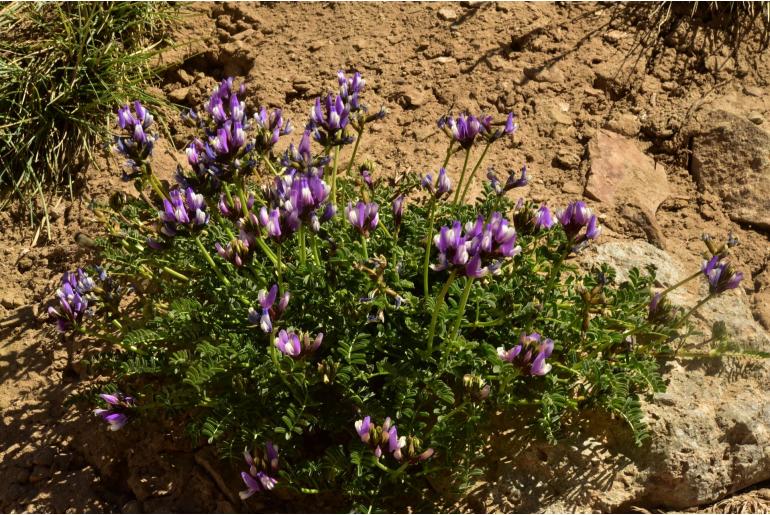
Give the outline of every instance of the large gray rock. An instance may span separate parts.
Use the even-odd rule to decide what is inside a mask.
[[[642,402],[651,436],[642,447],[635,446],[621,421],[612,420],[604,413],[589,413],[570,429],[567,439],[553,446],[531,438],[520,428],[504,430],[491,441],[491,454],[497,462],[494,479],[480,485],[468,502],[470,510],[565,512],[572,511],[628,511],[633,507],[680,509],[712,503],[747,487],[770,479],[770,392],[766,387],[770,378],[770,361],[746,357],[723,356],[683,360],[666,364],[667,391]],[[668,286],[689,274],[671,255],[642,241],[605,243],[588,252],[581,259],[582,264],[609,263],[618,270],[618,281],[625,280],[631,267],[657,266],[659,281]],[[752,320],[743,294],[717,300],[713,315],[704,314],[703,324],[710,317],[729,312],[736,320],[725,320],[736,343],[747,347],[769,342],[767,333]],[[692,289],[675,293],[671,299],[691,306],[700,289],[694,284]],[[502,425],[510,427],[511,421],[501,421]]]
[[[737,222],[752,224],[764,228],[770,228],[770,133],[747,118],[724,110],[717,109],[707,113],[703,117],[698,128],[694,129],[692,152],[691,170],[698,181],[701,188],[717,194],[723,201],[731,219]]]

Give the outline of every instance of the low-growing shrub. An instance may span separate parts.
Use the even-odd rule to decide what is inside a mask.
[[[185,116],[201,130],[187,150],[190,170],[179,172],[179,186],[166,192],[150,165],[154,136],[152,117],[140,103],[120,108],[116,149],[127,157],[126,174],[134,178],[141,197],[97,207],[109,234],[100,240],[101,266],[64,275],[52,316],[67,339],[86,335],[104,343],[90,360],[94,371],[109,376],[96,411],[112,430],[141,431],[142,419],[163,418],[185,426],[193,439],[215,444],[224,457],[245,456],[242,498],[279,488],[311,496],[330,491],[354,509],[441,508],[441,492],[461,491],[484,466],[484,448],[495,415],[528,426],[533,438],[557,439],[586,410],[601,410],[624,421],[638,444],[647,437],[639,398],[666,388],[660,372],[661,358],[672,355],[691,314],[668,304],[667,290],[651,295],[655,270],[633,271],[621,284],[607,265],[582,272],[573,259],[601,233],[596,216],[579,200],[558,211],[510,196],[528,181],[526,167],[501,179],[490,169],[481,194],[470,204],[465,202],[489,148],[517,131],[513,113],[503,120],[465,115],[438,120],[449,145],[443,165],[422,176],[408,173],[383,176],[371,162],[356,162],[360,141],[375,142],[366,130],[387,112],[367,110],[363,103],[364,80],[339,73],[339,91],[316,101],[299,144],[279,154],[276,148],[292,127],[278,108],[249,115],[232,78],[222,82],[203,111]],[[741,277],[726,264],[727,246],[713,247],[702,272],[712,287],[708,299],[739,284]],[[449,164],[462,166],[456,184],[446,174]],[[352,145],[349,161],[341,158],[339,150]]]

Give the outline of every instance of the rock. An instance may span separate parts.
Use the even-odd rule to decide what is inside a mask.
[[[318,51],[319,50],[328,44],[328,40],[317,40],[312,42],[308,45],[308,47],[309,51],[314,52]]]
[[[190,87],[182,87],[171,91],[168,95],[171,100],[180,103],[185,101],[188,96],[190,91]]]
[[[47,447],[40,449],[33,455],[32,460],[33,465],[37,465],[49,467],[53,464],[55,455],[56,454],[54,449],[50,447]]]
[[[575,153],[564,150],[560,150],[555,157],[553,163],[560,168],[567,169],[576,169],[580,165],[581,159],[579,155]]]
[[[693,320],[705,334],[709,335],[714,323],[721,321],[725,323],[728,336],[742,348],[766,352],[770,351],[770,335],[754,320],[749,306],[747,297],[741,287],[727,292],[709,301],[694,315]],[[631,242],[609,242],[595,248],[587,259],[594,263],[607,263],[618,270],[617,280],[621,282],[627,280],[627,271],[634,267],[642,270],[649,265],[653,265],[657,268],[656,277],[661,285],[670,286],[690,275],[694,271],[688,270],[676,259],[666,252],[644,242],[635,241]],[[690,308],[709,293],[705,281],[699,279],[689,282],[686,288],[677,289],[669,294],[670,300],[675,304]]]
[[[0,305],[10,310],[15,309],[23,305],[23,303],[19,296],[16,292],[8,292],[3,294],[0,298]]]
[[[399,102],[402,106],[407,108],[410,107],[415,108],[423,105],[426,103],[427,99],[426,93],[411,87],[407,87],[400,92],[398,96],[399,98]]]
[[[749,96],[757,97],[761,97],[764,95],[764,91],[762,88],[755,86],[745,86],[744,89],[744,93]]]
[[[451,63],[456,61],[455,58],[448,56],[440,56],[435,59],[435,61],[441,64],[446,64]]]
[[[524,69],[524,75],[531,80],[538,82],[559,83],[563,83],[565,79],[563,72],[559,69],[554,67],[529,67]]]
[[[31,257],[27,255],[25,255],[18,259],[16,266],[18,270],[23,273],[30,270],[34,265],[34,263]]]
[[[736,222],[751,224],[764,229],[770,229],[770,133],[754,124],[743,116],[719,109],[707,113],[698,126],[688,128],[693,135],[691,171],[697,181],[701,191],[709,191],[715,194],[721,199],[729,217]]]
[[[747,116],[748,120],[749,120],[757,125],[761,125],[764,121],[764,120],[763,116],[759,113],[755,111],[756,112],[752,112]]]
[[[185,70],[181,68],[177,70],[176,71],[177,77],[178,77],[180,81],[186,85],[191,85],[194,81],[194,77],[191,75]]]
[[[763,325],[765,329],[770,330],[770,288],[765,288],[754,294],[754,313],[759,323]]]
[[[590,198],[621,209],[621,213],[644,228],[649,240],[662,248],[663,244],[662,234],[655,218],[655,214],[659,206],[670,194],[669,186],[665,169],[637,147],[635,142],[620,135],[606,130],[599,130],[589,143],[590,173],[586,187],[586,195]]]
[[[36,465],[33,469],[29,476],[28,482],[32,483],[36,483],[49,478],[51,473],[50,468],[46,466]]]
[[[458,17],[455,10],[449,7],[444,7],[439,9],[437,14],[440,19],[447,21],[455,21]]]
[[[637,116],[630,113],[623,113],[612,118],[605,124],[604,128],[622,135],[630,137],[634,137],[637,136],[641,128],[641,124]]]
[[[584,190],[583,186],[577,183],[569,181],[571,182],[565,182],[562,186],[562,191],[567,194],[574,195],[582,195]]]
[[[554,124],[559,125],[570,126],[574,123],[568,112],[569,110],[569,105],[564,103],[553,103],[546,108],[548,117]]]
[[[302,80],[297,80],[292,83],[292,87],[294,92],[302,94],[310,91],[314,87],[310,82]]]

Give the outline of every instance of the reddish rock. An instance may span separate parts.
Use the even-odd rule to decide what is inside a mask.
[[[669,185],[664,167],[642,152],[634,141],[608,130],[599,130],[589,143],[590,172],[585,192],[588,197],[611,206],[617,206],[622,214],[641,224],[650,242],[663,248],[663,237],[654,216],[659,206],[670,194]]]

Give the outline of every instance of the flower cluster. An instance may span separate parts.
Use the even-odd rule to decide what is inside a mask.
[[[104,306],[115,307],[120,301],[121,288],[116,285],[103,268],[96,267],[97,276],[92,277],[80,268],[73,272],[65,272],[62,277],[60,285],[56,293],[59,304],[58,308],[52,306],[48,308],[49,315],[56,324],[59,332],[65,332],[79,326],[85,316],[90,316],[93,310],[91,305],[98,301]]]
[[[452,184],[450,179],[447,174],[445,168],[440,168],[435,185],[431,174],[426,174],[421,181],[421,186],[432,196],[437,200],[449,195],[452,190]]]
[[[378,204],[374,203],[367,203],[360,201],[354,206],[349,202],[345,209],[345,216],[348,221],[362,236],[367,237],[375,230],[379,222]]]
[[[491,188],[496,194],[501,195],[515,188],[523,187],[528,184],[527,169],[525,164],[520,171],[520,176],[516,177],[516,172],[512,170],[509,174],[506,182],[502,184],[492,168],[489,169],[487,173],[487,178],[489,179]]]
[[[140,166],[152,153],[155,141],[157,136],[149,134],[148,130],[153,122],[153,117],[139,101],[134,101],[133,113],[130,106],[126,105],[118,109],[118,126],[125,131],[126,135],[116,137],[115,141],[117,150],[128,158],[128,164],[134,171],[138,171]]]
[[[598,226],[596,215],[581,201],[575,201],[568,204],[566,208],[558,214],[559,221],[574,251],[576,251],[590,240],[596,239],[601,234],[601,227]],[[585,228],[585,232],[581,231]]]
[[[347,107],[350,112],[358,111],[361,107],[359,100],[359,94],[363,91],[366,82],[361,76],[360,72],[355,72],[351,78],[347,78],[343,70],[337,72],[339,88],[339,96]]]
[[[710,294],[715,295],[731,289],[737,288],[743,277],[742,272],[735,272],[729,263],[721,259],[720,255],[716,255],[707,261],[704,261],[701,269],[708,281]]]
[[[258,451],[254,457],[249,453],[247,449],[244,449],[244,458],[249,468],[248,472],[241,472],[241,476],[247,488],[246,490],[239,492],[240,499],[244,500],[261,491],[268,491],[273,489],[278,481],[276,477],[279,470],[279,460],[278,447],[268,441],[263,452]]]
[[[323,166],[327,164],[330,160],[330,156],[313,156],[311,148],[311,131],[306,130],[303,134],[297,147],[292,143],[282,157],[281,164],[287,168],[287,175],[295,171],[308,175],[323,175]]]
[[[246,116],[245,103],[238,98],[238,93],[244,94],[245,89],[243,85],[238,88],[238,92],[234,91],[233,78],[231,77],[222,81],[210,98],[206,110],[211,119],[211,123],[204,127],[205,137],[195,138],[186,150],[188,161],[198,180],[218,188],[221,182],[237,174],[246,174],[253,170],[255,162],[247,156],[254,144],[247,143],[246,131],[248,127],[248,121]]]
[[[108,394],[103,393],[99,395],[109,406],[107,409],[101,408],[94,409],[93,413],[98,416],[102,417],[104,421],[108,423],[108,429],[115,432],[125,426],[129,419],[126,411],[135,406],[135,398],[121,394],[122,393]]]
[[[384,452],[390,453],[397,462],[406,461],[410,463],[415,463],[429,459],[434,453],[433,449],[429,448],[421,452],[419,451],[420,441],[413,437],[398,436],[396,425],[392,423],[390,417],[386,418],[381,427],[371,422],[371,416],[367,416],[355,422],[354,427],[361,441],[372,449],[375,457],[381,458]]]
[[[315,105],[310,114],[310,122],[308,123],[307,130],[311,131],[314,139],[326,148],[352,143],[354,138],[346,133],[346,129],[348,125],[350,113],[350,107],[343,100],[342,96],[338,95],[334,96],[330,94],[326,97],[323,109],[320,97],[316,99]]]
[[[271,113],[263,106],[259,112],[254,114],[254,119],[256,127],[256,137],[254,145],[255,150],[260,154],[266,155],[270,153],[275,145],[278,143],[280,137],[291,133],[293,129],[291,122],[288,120],[284,120],[281,109],[274,109]]]
[[[494,272],[500,268],[500,260],[513,257],[521,252],[521,247],[516,245],[517,234],[512,224],[502,217],[499,212],[494,212],[486,223],[483,217],[479,216],[475,223],[471,222],[466,223],[464,234],[461,222],[455,221],[451,227],[445,225],[434,238],[434,243],[439,250],[438,263],[431,266],[434,270],[439,271],[451,268],[457,270],[461,270],[467,277],[480,278],[490,272]]]
[[[277,297],[278,289],[278,285],[273,285],[269,291],[264,289],[258,291],[258,301],[261,309],[261,313],[252,308],[249,309],[248,319],[251,324],[255,326],[259,326],[265,333],[271,333],[273,329],[273,321],[278,320],[285,312],[290,299],[290,293],[285,291],[279,300],[277,305],[274,306]]]
[[[275,345],[281,353],[294,359],[299,359],[316,351],[322,343],[324,334],[320,332],[311,340],[310,334],[305,332],[297,333],[293,331],[288,331],[281,329],[278,334],[275,343]]]
[[[185,189],[175,188],[169,192],[169,198],[163,200],[163,211],[157,211],[161,224],[160,232],[164,235],[170,237],[174,237],[180,229],[192,230],[199,229],[206,225],[209,221],[209,214],[205,211],[206,207],[205,201],[202,194],[196,194],[192,188],[189,187]]]
[[[320,175],[301,173],[295,170],[291,170],[285,176],[275,178],[275,187],[270,190],[268,197],[272,205],[272,209],[263,206],[260,210],[258,218],[261,225],[266,228],[269,237],[279,242],[287,239],[304,224],[308,226],[315,232],[320,231],[320,223],[329,219],[334,215],[334,209],[327,201],[330,192],[330,188]]]
[[[553,340],[547,338],[543,340],[539,333],[534,333],[530,334],[522,334],[519,343],[507,351],[503,346],[497,348],[498,355],[501,360],[514,364],[518,366],[527,373],[534,376],[542,376],[546,374],[551,370],[552,366],[545,361],[552,355],[554,344]]]
[[[235,196],[230,198],[224,193],[221,193],[218,205],[219,211],[222,216],[229,219],[234,222],[239,220],[243,215],[243,206],[239,197]],[[250,193],[247,198],[246,205],[247,211],[249,211],[253,208],[255,201],[254,195]]]
[[[485,116],[477,117],[473,115],[462,114],[456,117],[446,116],[440,118],[438,122],[438,127],[444,131],[451,139],[465,149],[469,149],[475,142],[477,138],[482,139],[489,144],[503,137],[504,135],[513,134],[518,127],[515,122],[513,113],[509,113],[508,117],[504,123],[494,123],[492,116]]]

